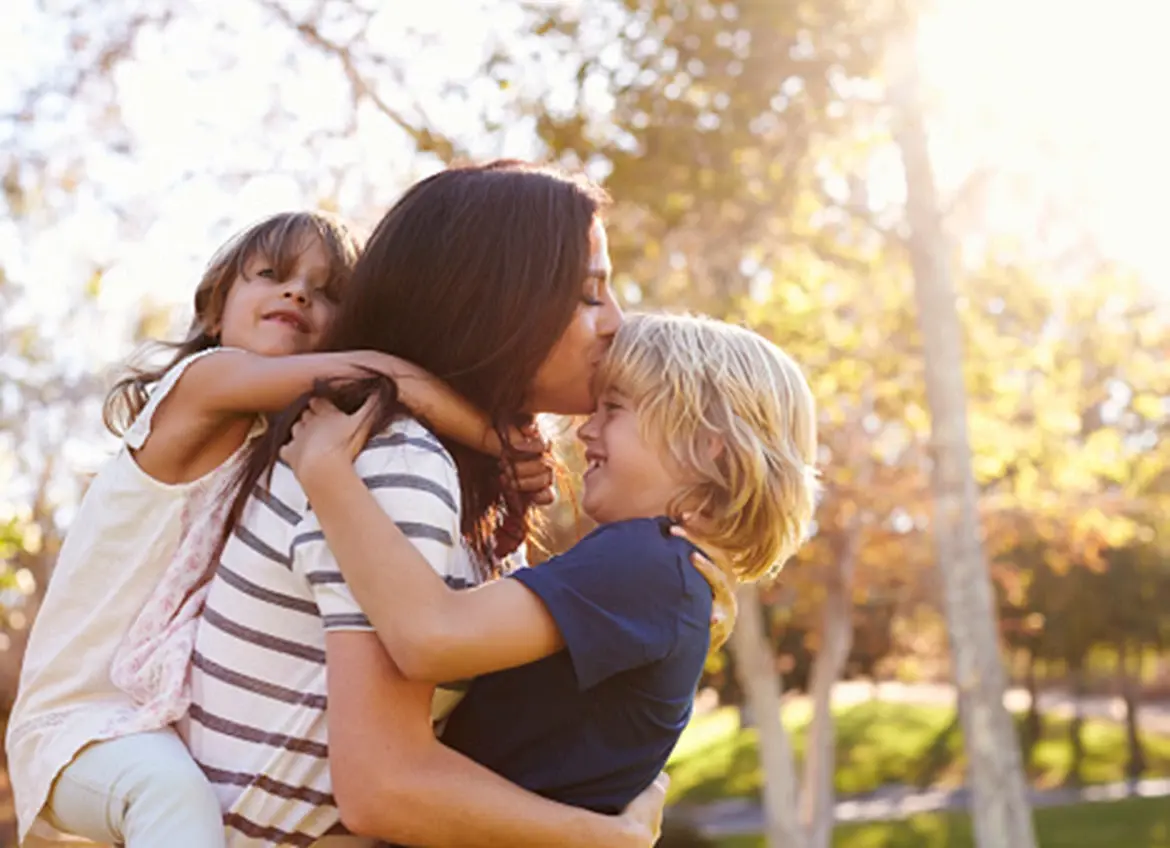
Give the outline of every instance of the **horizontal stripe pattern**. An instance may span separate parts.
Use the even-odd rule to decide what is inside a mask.
[[[326,710],[325,638],[328,630],[371,630],[370,623],[353,598],[299,485],[287,465],[276,465],[268,488],[254,491],[239,526],[224,548],[210,589],[202,625],[198,631],[192,671],[193,706],[185,726],[191,750],[207,774],[226,812],[224,821],[233,832],[233,846],[307,845],[340,826],[329,773]],[[459,489],[453,462],[436,438],[413,419],[402,419],[370,441],[357,460],[355,468],[381,506],[450,586],[474,586],[477,572],[459,540]],[[435,701],[442,718],[462,694],[462,681],[439,688]]]

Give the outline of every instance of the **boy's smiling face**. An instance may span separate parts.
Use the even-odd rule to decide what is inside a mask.
[[[616,390],[602,390],[596,410],[578,430],[578,436],[585,445],[588,465],[584,478],[583,509],[591,518],[600,523],[665,515],[669,504],[686,486],[680,471],[672,468],[664,448],[643,438],[632,402]]]

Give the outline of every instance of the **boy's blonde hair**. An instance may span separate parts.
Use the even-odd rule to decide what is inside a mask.
[[[620,392],[633,404],[643,439],[661,445],[667,456],[691,483],[669,507],[674,519],[686,511],[700,516],[701,541],[723,553],[736,579],[750,581],[773,575],[804,541],[814,512],[816,489],[816,416],[813,395],[798,365],[779,348],[753,331],[705,317],[641,313],[626,318],[600,371],[600,388]]]

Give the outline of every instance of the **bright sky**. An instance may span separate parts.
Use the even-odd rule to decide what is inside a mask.
[[[1165,48],[1165,35],[1170,29],[1170,3],[1158,0],[990,0],[940,0],[941,14],[923,31],[922,48],[925,70],[943,107],[943,117],[935,137],[939,168],[961,170],[973,147],[981,148],[983,161],[1028,174],[1062,202],[1063,211],[1074,216],[1100,238],[1107,252],[1139,268],[1149,284],[1170,295],[1164,231],[1166,197],[1170,197],[1170,125],[1165,114],[1166,81],[1170,79],[1170,53]],[[995,211],[1015,232],[1028,234],[1032,210],[1005,203]]]
[[[80,358],[91,363],[121,357],[129,324],[142,301],[185,306],[202,263],[227,233],[265,213],[310,203],[321,191],[335,190],[343,210],[380,208],[433,164],[412,158],[400,134],[366,111],[353,135],[314,150],[302,143],[312,128],[341,126],[348,115],[345,85],[334,63],[303,47],[256,2],[205,0],[198,7],[203,16],[169,28],[167,37],[148,37],[117,77],[120,108],[133,137],[133,158],[105,154],[84,142],[87,112],[74,108],[63,130],[32,128],[21,146],[82,153],[86,167],[70,213],[52,228],[0,226],[0,262],[28,286],[35,309],[46,317],[62,312],[97,264],[106,268],[99,303],[104,320],[86,322],[92,339],[74,338]],[[922,53],[937,115],[934,138],[940,182],[953,184],[979,163],[1026,175],[1089,227],[1113,255],[1140,268],[1152,284],[1170,293],[1161,241],[1162,204],[1170,192],[1170,122],[1165,121],[1157,87],[1170,77],[1170,54],[1160,43],[1170,26],[1170,2],[1156,0],[1005,0],[938,0],[938,14],[922,28]],[[439,91],[444,79],[469,79],[494,39],[510,29],[505,0],[394,0],[380,5],[368,37],[389,55],[409,55],[404,89],[422,102],[435,125],[457,131],[469,125],[467,104]],[[7,109],[13,96],[61,58],[63,24],[40,11],[37,0],[5,0],[6,25],[0,31],[0,111]],[[1003,230],[1027,233],[1036,213],[1028,203],[1003,198],[994,219]],[[483,154],[530,153],[528,128],[514,126],[506,138],[484,140]],[[125,237],[111,211],[115,203],[144,213],[132,238]],[[358,164],[361,172],[336,185],[315,184],[313,174]],[[286,110],[272,129],[263,129],[275,96]],[[412,28],[432,39],[421,52],[404,33]],[[495,94],[490,85],[475,92],[489,110]],[[239,174],[238,184],[226,188],[217,177],[222,173]],[[284,64],[294,50],[296,67]]]

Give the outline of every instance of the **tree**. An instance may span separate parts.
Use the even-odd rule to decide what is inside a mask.
[[[1036,845],[1018,741],[1004,703],[1005,679],[1000,656],[993,594],[979,526],[978,493],[972,467],[968,433],[961,334],[949,261],[950,247],[943,232],[918,88],[914,42],[912,37],[893,61],[890,87],[891,103],[896,112],[895,136],[906,175],[908,243],[923,343],[927,396],[931,412],[932,488],[934,495],[933,536],[942,575],[953,665],[973,793],[973,817],[978,844],[991,848],[1026,848]]]

